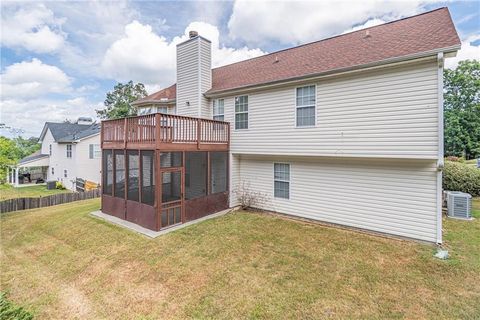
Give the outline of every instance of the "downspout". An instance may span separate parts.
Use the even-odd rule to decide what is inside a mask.
[[[437,87],[438,91],[437,95],[438,99],[438,144],[437,167],[437,184],[436,188],[437,194],[437,201],[436,205],[437,211],[437,228],[436,232],[437,236],[436,244],[442,244],[442,203],[443,205],[442,197],[443,193],[442,186],[442,173],[444,166],[444,113],[443,101],[444,103],[443,94],[443,78],[444,56],[443,51],[437,54],[438,69],[437,67]]]

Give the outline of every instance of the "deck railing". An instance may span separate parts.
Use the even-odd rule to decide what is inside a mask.
[[[146,115],[126,118],[122,119],[108,120],[102,122],[102,143],[114,143],[151,145],[168,143],[205,144],[229,144],[230,128],[229,123],[221,121],[182,116],[157,113]]]

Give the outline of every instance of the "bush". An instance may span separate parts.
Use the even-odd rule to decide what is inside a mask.
[[[468,165],[460,162],[445,161],[445,165],[443,175],[443,190],[467,192],[473,196],[480,196],[480,169]]]
[[[7,296],[5,292],[0,292],[0,319],[11,320],[29,320],[33,319],[33,315],[22,307],[15,306],[13,303],[7,300]]]
[[[57,181],[56,184],[56,189],[60,190],[64,190],[66,189],[61,182]]]
[[[461,157],[452,156],[448,156],[447,158],[446,156],[446,160],[454,162],[463,162]]]

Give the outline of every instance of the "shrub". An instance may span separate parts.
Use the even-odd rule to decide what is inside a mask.
[[[65,190],[66,189],[61,182],[57,181],[56,184],[56,189],[63,190]]]
[[[445,161],[445,165],[443,175],[443,190],[467,192],[473,196],[480,196],[480,169],[468,165],[460,162]]]
[[[33,315],[22,307],[18,307],[8,300],[6,293],[0,291],[0,319],[11,320],[29,320],[33,319]]]
[[[238,202],[240,203],[241,209],[255,209],[260,207],[267,202],[267,194],[257,191],[253,191],[248,182],[242,181],[233,191],[236,197]]]
[[[460,157],[454,156],[449,156],[445,158],[447,159],[446,160],[454,162],[462,162]]]

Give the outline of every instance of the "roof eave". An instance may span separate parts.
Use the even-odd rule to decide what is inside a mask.
[[[157,100],[151,99],[152,100],[147,100],[137,101],[130,103],[134,106],[139,106],[153,104],[172,104],[176,102],[176,99],[161,100]]]
[[[296,82],[309,79],[313,79],[326,76],[362,70],[363,69],[373,68],[400,62],[405,62],[411,60],[433,56],[442,51],[444,54],[455,53],[461,48],[461,44],[453,46],[431,50],[409,55],[385,59],[365,64],[357,65],[349,67],[336,69],[318,73],[310,74],[278,80],[248,85],[216,91],[207,92],[203,95],[208,98],[213,98],[231,93],[234,93],[238,91],[249,90],[254,90],[260,88],[281,85],[291,82]]]

